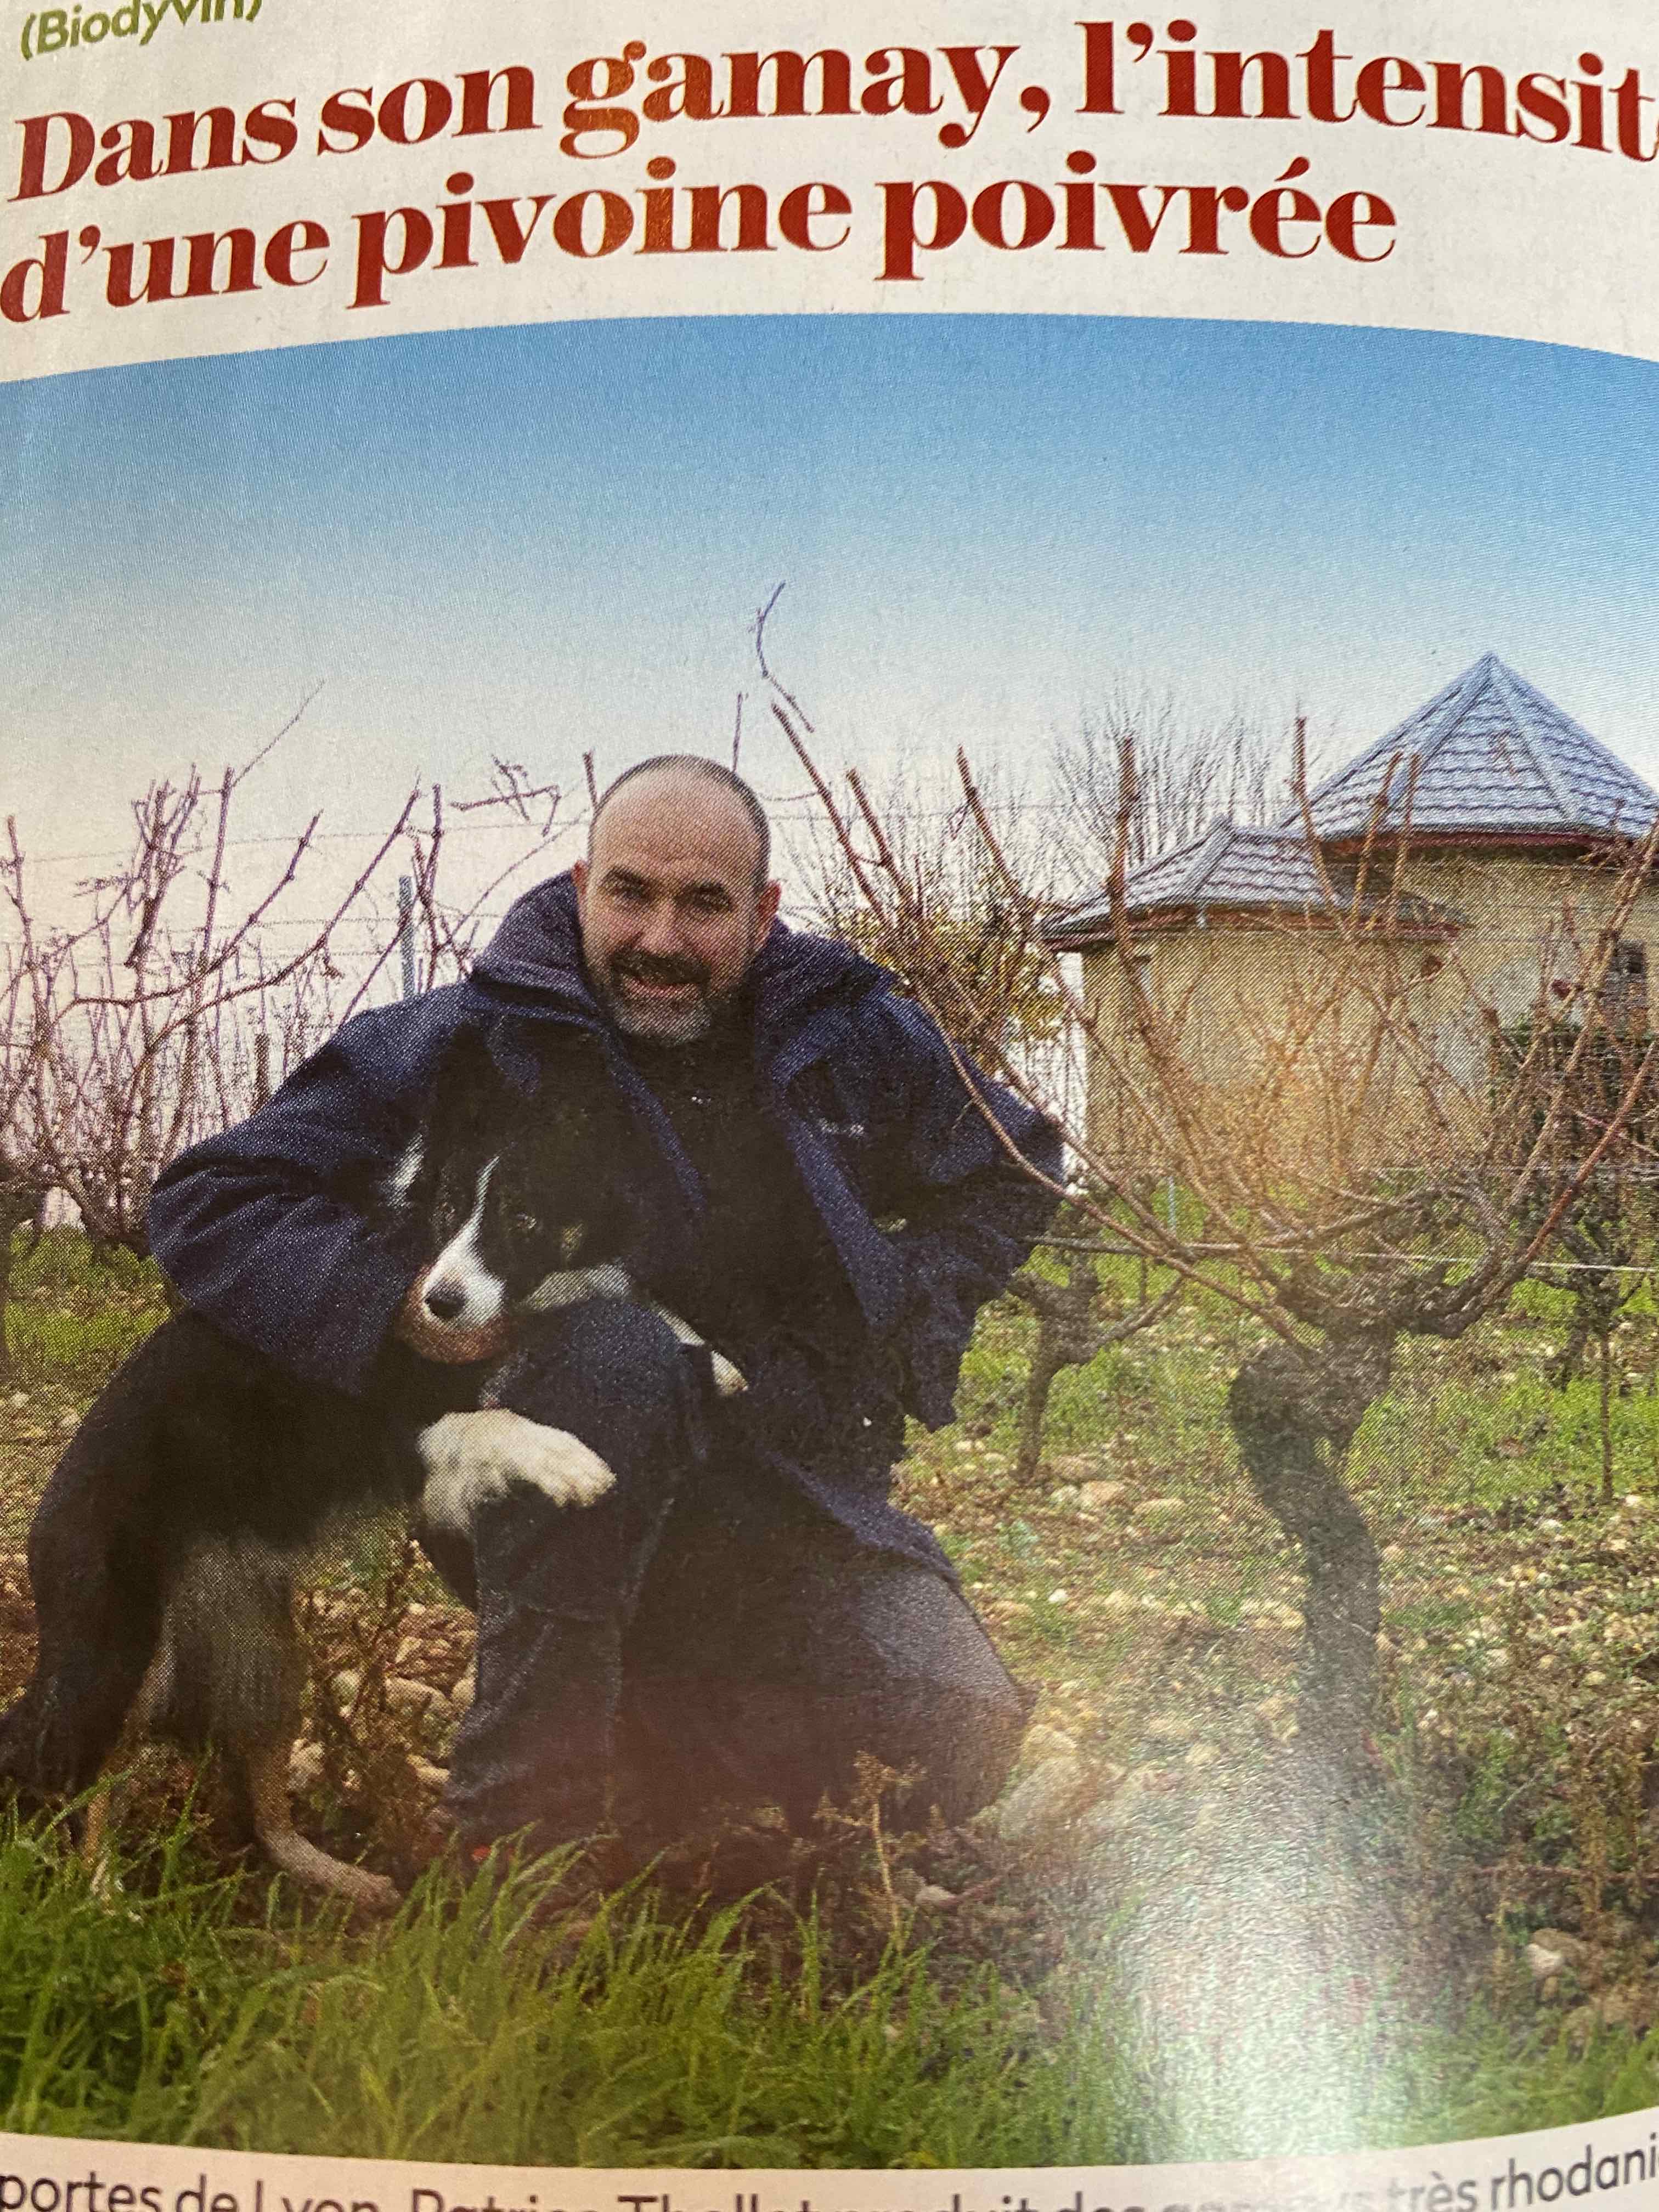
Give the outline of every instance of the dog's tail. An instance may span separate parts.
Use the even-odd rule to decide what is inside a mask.
[[[88,1593],[84,1583],[74,1592],[73,1619],[64,1619],[64,1601],[41,1603],[40,1649],[33,1677],[19,1698],[0,1717],[0,1783],[28,1810],[77,1795],[94,1784],[122,1737],[159,1641],[161,1611],[153,1589],[129,1585]]]
[[[94,1783],[119,1741],[160,1642],[164,1609],[164,1571],[158,1547],[128,1519],[102,1520],[89,1510],[82,1442],[77,1437],[46,1486],[30,1532],[27,1554],[40,1638],[33,1676],[21,1695],[0,1717],[0,1783],[30,1807],[79,1794]]]

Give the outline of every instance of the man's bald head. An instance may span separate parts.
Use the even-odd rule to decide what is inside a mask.
[[[622,772],[606,788],[595,808],[590,826],[589,860],[601,817],[618,793],[643,779],[695,780],[724,791],[741,810],[756,846],[754,882],[757,894],[766,884],[769,871],[770,835],[769,817],[751,787],[733,771],[707,757],[693,755],[653,756]],[[665,793],[662,804],[672,806],[672,799]]]

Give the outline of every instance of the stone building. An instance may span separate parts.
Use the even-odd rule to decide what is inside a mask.
[[[1647,1028],[1649,969],[1659,957],[1659,877],[1646,877],[1630,899],[1630,860],[1659,815],[1659,794],[1566,714],[1489,653],[1316,789],[1272,827],[1218,820],[1201,840],[1139,867],[1126,884],[1130,956],[1174,1058],[1222,1126],[1229,1096],[1245,1116],[1275,1095],[1284,1112],[1305,1112],[1322,1085],[1333,1111],[1363,1079],[1373,1107],[1407,1143],[1423,1120],[1423,1071],[1474,1110],[1490,1093],[1493,1040],[1547,1012],[1551,1020],[1583,1020],[1584,974],[1610,921],[1626,901],[1598,999],[1615,1027],[1628,1033]],[[1045,933],[1055,949],[1081,953],[1085,997],[1119,1068],[1109,1083],[1097,1063],[1090,1125],[1108,1150],[1146,1148],[1124,1126],[1126,1083],[1145,1049],[1130,1005],[1108,898],[1102,896],[1049,922]],[[1376,1066],[1371,1042],[1385,1001],[1413,1066]]]

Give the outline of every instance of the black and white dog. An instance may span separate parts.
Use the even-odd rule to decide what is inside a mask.
[[[279,1869],[376,1908],[396,1902],[392,1884],[319,1850],[294,1829],[286,1778],[300,1721],[304,1664],[292,1613],[295,1577],[340,1523],[399,1506],[416,1508],[439,1545],[463,1546],[480,1502],[514,1482],[530,1483],[560,1505],[590,1505],[611,1486],[611,1470],[579,1439],[491,1403],[490,1370],[386,1352],[372,1389],[358,1398],[297,1381],[198,1316],[170,1318],[130,1357],[94,1405],[44,1490],[27,1544],[40,1642],[33,1679],[0,1720],[0,1783],[34,1803],[84,1793],[148,1734],[227,1753],[259,1844]],[[424,1123],[381,1198],[388,1235],[406,1243],[411,1277],[428,1260],[423,1304],[434,1326],[464,1332],[505,1318],[523,1344],[540,1316],[589,1297],[631,1297],[641,1236],[636,1136],[593,1044],[574,1035],[552,1048],[533,1100],[500,1074],[481,1038],[459,1037],[435,1080]],[[108,1811],[106,1790],[94,1796],[83,1846],[96,1860]],[[715,1358],[715,1386],[726,1394],[744,1387],[734,1369]],[[699,1341],[684,1322],[663,1315],[684,1343]]]

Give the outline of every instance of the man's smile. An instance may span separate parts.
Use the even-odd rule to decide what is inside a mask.
[[[703,975],[666,963],[660,967],[620,959],[613,963],[613,976],[626,992],[636,997],[669,1002],[702,996],[706,987]]]

